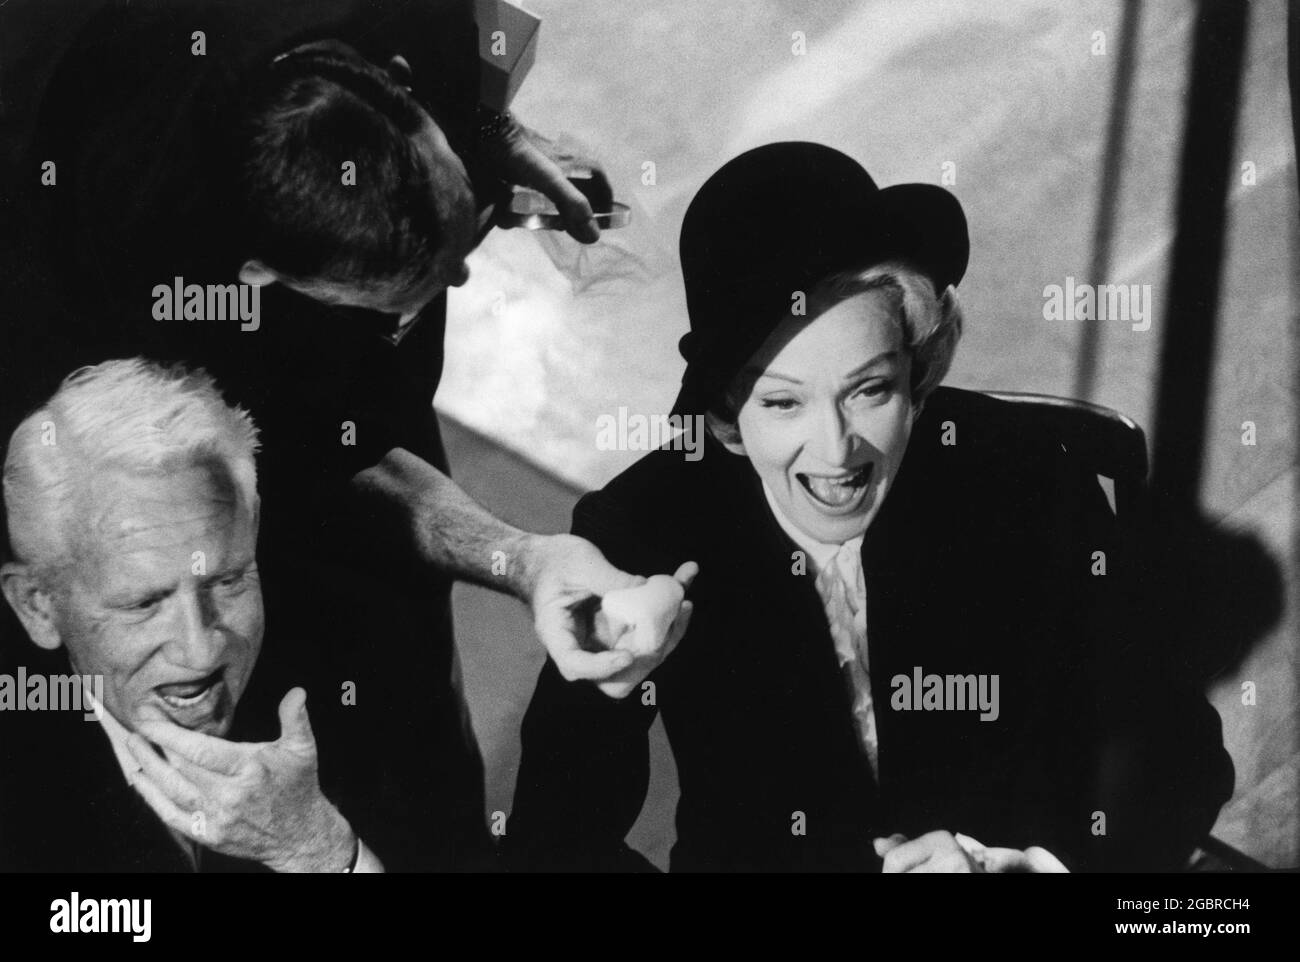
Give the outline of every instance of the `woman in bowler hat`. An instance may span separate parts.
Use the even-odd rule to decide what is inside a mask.
[[[686,212],[679,244],[691,327],[679,346],[688,364],[674,413],[706,420],[704,457],[691,462],[669,445],[648,455],[575,508],[573,531],[597,544],[615,566],[648,575],[698,561],[690,627],[670,656],[626,697],[615,701],[545,665],[523,727],[523,755],[506,847],[519,868],[624,870],[649,864],[624,841],[643,807],[649,775],[647,730],[662,715],[680,782],[672,870],[1046,871],[1180,867],[1232,788],[1215,712],[1197,695],[1170,691],[1129,659],[1123,581],[1094,576],[1089,561],[1102,549],[1120,566],[1114,520],[1097,479],[1055,439],[1029,428],[1008,402],[941,386],[963,328],[957,293],[970,253],[965,217],[955,197],[934,185],[880,187],[851,157],[816,143],[777,143],[743,153],[710,176]]]

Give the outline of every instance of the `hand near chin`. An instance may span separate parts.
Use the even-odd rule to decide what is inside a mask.
[[[316,746],[306,708],[306,693],[299,687],[288,692],[279,706],[281,736],[270,743],[236,743],[194,732],[165,721],[143,721],[127,743],[140,768],[132,784],[165,824],[207,848],[229,856],[255,861],[279,872],[339,872],[350,866],[357,841],[347,821],[324,796],[319,787]]]

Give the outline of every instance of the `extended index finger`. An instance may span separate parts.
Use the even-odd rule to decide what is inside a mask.
[[[592,243],[599,239],[600,231],[589,202],[582,192],[569,181],[558,164],[537,145],[525,137],[520,142],[517,148],[514,175],[518,183],[538,191],[551,200],[564,220],[569,233],[583,243]]]
[[[699,565],[693,561],[689,561],[682,564],[677,570],[673,576],[683,587],[689,589],[696,576],[699,574]]]
[[[248,747],[186,729],[168,722],[147,721],[140,724],[139,733],[153,743],[208,771],[229,775],[237,774],[241,767]]]

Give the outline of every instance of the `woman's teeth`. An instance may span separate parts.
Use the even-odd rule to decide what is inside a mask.
[[[864,488],[871,473],[871,464],[852,474],[841,478],[831,478],[802,474],[797,477],[814,499],[830,507],[841,507],[853,501]]]

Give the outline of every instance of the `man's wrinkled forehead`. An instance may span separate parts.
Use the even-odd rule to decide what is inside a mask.
[[[196,542],[216,534],[235,531],[240,523],[252,521],[252,506],[246,504],[229,472],[204,463],[164,472],[105,471],[96,474],[87,484],[77,533],[82,555],[121,556],[146,551],[163,552],[197,548]]]

